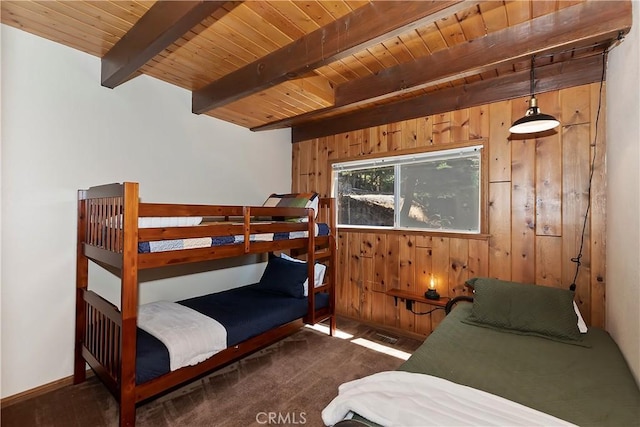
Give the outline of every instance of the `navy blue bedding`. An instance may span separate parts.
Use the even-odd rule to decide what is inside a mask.
[[[261,291],[257,288],[258,284],[254,284],[221,292],[188,299],[177,302],[215,319],[227,329],[227,347],[233,346],[269,330],[304,316],[307,312],[307,298],[293,298]],[[141,384],[169,372],[169,353],[163,343],[150,334],[139,328],[137,334],[136,374],[136,383]],[[316,309],[327,307],[329,303],[329,296],[323,292],[315,295],[315,305]]]

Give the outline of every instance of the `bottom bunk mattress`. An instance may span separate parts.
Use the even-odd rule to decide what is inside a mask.
[[[272,329],[305,316],[308,310],[308,298],[295,298],[261,290],[259,284],[254,284],[221,292],[188,299],[177,302],[183,306],[192,309],[219,322],[226,330],[226,347],[230,347]],[[137,334],[136,375],[136,383],[141,384],[170,372],[170,360],[168,348],[155,336],[138,327]],[[329,306],[329,295],[325,293],[317,293],[315,297],[315,306],[316,310]]]
[[[606,331],[591,327],[577,345],[555,341],[536,336],[517,334],[470,324],[466,322],[472,311],[472,304],[458,304],[421,346],[398,370],[405,373],[428,374],[419,376],[433,376],[435,382],[444,379],[501,397],[565,421],[582,426],[640,426],[640,393],[627,364],[616,344]],[[419,411],[423,416],[435,418],[437,413],[448,412],[445,416],[459,416],[457,423],[427,425],[488,425],[482,419],[480,406],[470,411],[466,401],[440,403],[433,399],[431,409]],[[356,414],[353,420],[338,425],[378,425]]]

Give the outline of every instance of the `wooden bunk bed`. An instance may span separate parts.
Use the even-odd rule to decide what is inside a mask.
[[[86,362],[120,403],[120,425],[134,425],[136,404],[288,336],[306,323],[313,324],[328,320],[331,333],[335,331],[335,310],[336,255],[334,199],[324,198],[319,199],[317,218],[313,208],[140,203],[138,183],[125,183],[93,187],[78,192],[76,310],[74,384],[86,380]],[[305,258],[309,285],[306,312],[303,316],[234,344],[195,365],[183,367],[142,382],[136,380],[137,347],[140,343],[138,323],[138,272],[144,269],[269,252],[286,251]],[[121,273],[121,299],[119,309],[89,288],[89,260],[101,265],[115,268]],[[209,246],[151,252],[140,251],[145,242],[158,242],[210,238],[218,243]],[[181,218],[204,217],[200,225],[139,228],[139,220],[149,218],[168,217]],[[322,286],[313,287],[316,261],[327,266]],[[281,235],[291,232],[292,238],[276,240],[255,239],[273,233]],[[317,226],[322,222],[328,226],[328,235],[316,235]],[[304,222],[283,221],[282,217],[307,218]],[[324,303],[319,308],[320,295]]]

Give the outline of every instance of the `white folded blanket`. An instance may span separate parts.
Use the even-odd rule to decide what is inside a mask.
[[[202,221],[203,217],[138,217],[138,228],[152,228],[157,227],[161,228],[168,227],[173,227],[192,226],[199,225]]]
[[[139,306],[138,314],[138,326],[158,339],[167,347],[170,357],[170,369],[173,371],[182,367],[196,364],[205,360],[214,354],[226,348],[227,344],[227,332],[223,325],[213,319],[187,307],[173,302],[160,301]]]
[[[492,394],[433,376],[401,371],[383,372],[342,384],[339,388],[339,394],[322,412],[322,418],[325,424],[330,426],[343,419],[351,411],[373,422],[387,427],[402,426],[571,426],[572,424],[552,416]]]
[[[202,221],[204,217],[138,217],[138,228],[158,228],[171,227],[194,226],[199,225]],[[118,223],[121,229],[122,228],[123,220],[122,214],[113,216],[103,222],[110,227],[116,227]]]

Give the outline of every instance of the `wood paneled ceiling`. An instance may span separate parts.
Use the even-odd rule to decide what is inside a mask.
[[[205,114],[255,130],[291,127],[295,141],[522,96],[529,95],[531,58],[535,55],[536,93],[600,80],[602,69],[602,52],[624,36],[632,26],[631,1],[546,1],[542,0],[488,1],[453,0],[429,1],[157,1],[1,1],[1,22],[102,58],[102,82],[95,82],[114,89],[142,73],[192,91],[192,112]]]

